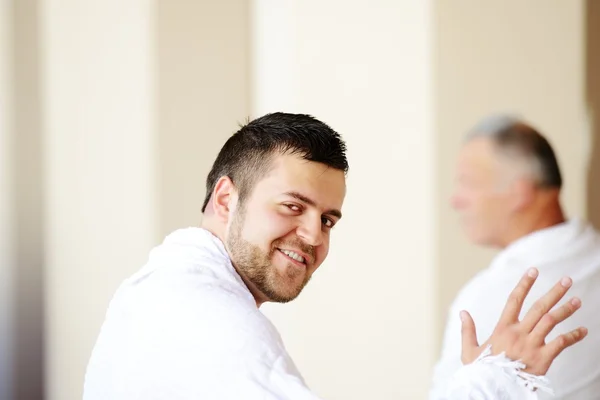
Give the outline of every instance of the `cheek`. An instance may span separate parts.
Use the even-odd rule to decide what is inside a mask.
[[[487,191],[480,191],[472,195],[469,203],[472,210],[477,213],[482,215],[484,217],[492,212],[496,205],[496,198]]]
[[[323,244],[322,245],[317,247],[316,252],[316,259],[319,265],[325,260],[328,255],[329,251],[329,236],[327,236],[324,240]]]
[[[260,212],[247,213],[244,229],[245,238],[256,243],[260,243],[264,246],[270,246],[272,242],[289,234],[294,228],[294,218],[292,217],[283,215],[274,211],[265,210]]]
[[[482,212],[486,218],[486,219],[495,221],[496,223],[501,221],[506,218],[506,205],[503,199],[496,196],[488,198],[482,204]]]
[[[458,209],[465,210],[477,209],[481,198],[482,198],[482,193],[476,189],[472,188],[462,188],[456,192],[455,196],[453,200],[456,208]]]

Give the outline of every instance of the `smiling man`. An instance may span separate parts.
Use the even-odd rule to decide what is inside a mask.
[[[345,173],[347,165],[344,159],[333,161],[325,160],[326,154],[318,158],[327,163],[308,162],[303,157],[284,149],[282,154],[257,156],[264,157],[263,163],[271,163],[269,171],[261,171],[264,175],[261,180],[255,183],[253,196],[240,196],[234,204],[230,201],[235,189],[232,179],[222,176],[214,185],[214,196],[208,200],[204,227],[218,236],[227,238],[226,244],[237,271],[256,300],[258,306],[265,301],[287,302],[296,298],[328,254],[330,230],[341,217],[341,208],[345,193]],[[342,153],[343,149],[340,141],[332,151]],[[225,222],[231,217],[231,226]]]
[[[307,115],[276,113],[259,118],[245,125],[226,142],[209,173],[202,226],[175,231],[152,251],[146,265],[119,288],[111,304],[88,366],[84,390],[84,400],[167,400],[232,399],[261,400],[318,398],[306,385],[290,358],[276,329],[258,309],[265,302],[287,302],[296,298],[328,255],[331,229],[339,220],[346,191],[345,176],[348,169],[344,141],[329,126]],[[584,338],[585,330],[574,330],[557,341],[545,344],[546,331],[572,314],[578,307],[570,303],[549,311],[566,293],[568,286],[558,285],[549,292],[523,323],[517,320],[520,305],[537,276],[533,270],[531,275],[526,275],[515,291],[496,332],[480,347],[476,341],[473,320],[463,312],[463,360],[467,365],[450,381],[447,399],[535,398],[535,393],[518,383],[531,382],[522,372],[543,374],[558,352]],[[480,355],[489,344],[494,354],[505,351],[508,356],[524,360],[527,370],[501,355]]]

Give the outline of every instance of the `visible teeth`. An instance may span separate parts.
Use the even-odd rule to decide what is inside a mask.
[[[288,250],[280,249],[280,251],[290,257],[297,261],[304,263],[305,261],[303,257],[296,253],[292,251]]]

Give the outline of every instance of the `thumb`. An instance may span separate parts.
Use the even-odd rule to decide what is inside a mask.
[[[460,312],[460,316],[462,323],[461,333],[462,339],[462,358],[464,363],[469,363],[473,361],[469,355],[474,353],[474,350],[479,347],[477,340],[475,323],[472,318],[468,312],[464,310]]]

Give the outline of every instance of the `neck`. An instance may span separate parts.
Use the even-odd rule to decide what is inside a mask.
[[[215,221],[214,217],[208,214],[205,214],[202,219],[200,227],[207,230],[211,233],[218,238],[225,244],[225,230],[223,226]]]
[[[221,240],[227,252],[232,265],[255,300],[258,309],[263,303],[268,302],[268,299],[246,276],[238,267],[232,258],[230,250],[227,245],[227,241],[225,239],[225,227],[209,215],[205,215],[202,221],[201,226],[202,228],[207,230]]]
[[[260,308],[261,305],[268,301],[268,299],[250,280],[246,278],[245,274],[240,271],[232,261],[232,264],[242,279],[244,283],[252,295],[256,303],[257,308]]]
[[[502,247],[506,247],[512,243],[534,232],[555,226],[565,222],[564,214],[559,204],[558,204],[542,209],[536,213],[532,213],[532,212],[519,215],[511,225],[511,229],[504,242]]]

